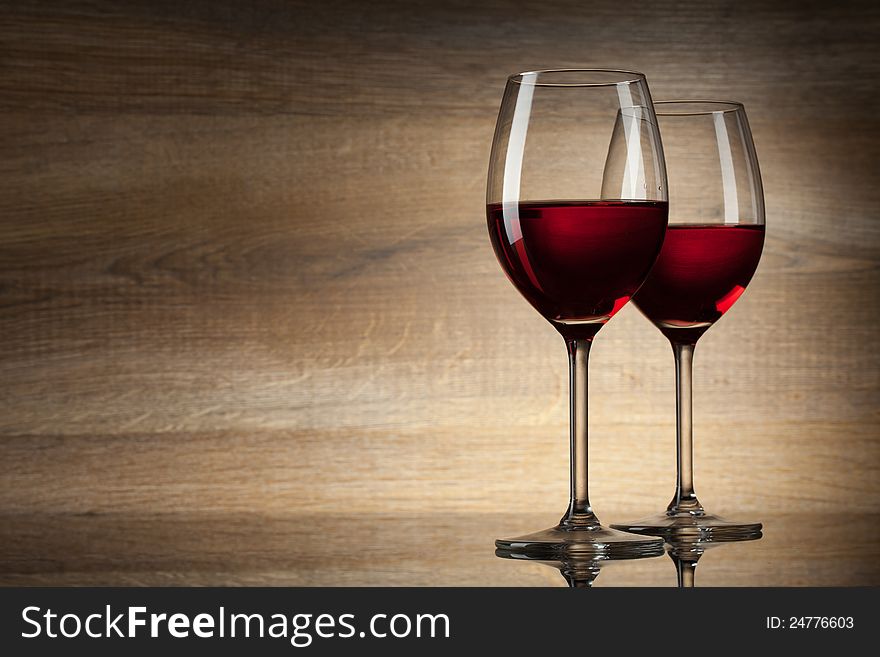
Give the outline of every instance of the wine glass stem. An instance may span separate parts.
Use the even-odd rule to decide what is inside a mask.
[[[675,359],[676,388],[677,444],[677,483],[675,496],[667,510],[668,515],[684,514],[703,515],[703,509],[694,492],[693,475],[692,393],[692,364],[695,344],[672,342]]]
[[[561,524],[569,527],[589,529],[598,527],[599,523],[590,506],[588,490],[588,362],[591,339],[566,339],[569,358],[570,382],[570,504],[565,516],[561,519]]]

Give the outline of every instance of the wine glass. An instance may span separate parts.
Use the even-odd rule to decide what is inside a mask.
[[[670,224],[658,261],[633,301],[670,341],[675,357],[677,429],[677,482],[675,495],[665,512],[635,522],[611,525],[626,531],[667,536],[671,533],[712,536],[713,540],[729,540],[760,536],[761,523],[729,521],[706,512],[694,493],[692,426],[692,361],[696,340],[731,308],[744,291],[759,264],[764,241],[764,207],[761,177],[745,109],[741,103],[722,101],[665,101],[654,104],[663,136],[670,183]]]
[[[561,334],[568,348],[570,371],[570,505],[557,526],[530,535],[496,541],[496,547],[520,554],[596,554],[615,559],[662,554],[662,540],[602,528],[590,506],[587,482],[587,364],[591,342],[598,331],[626,303],[643,282],[660,251],[667,225],[666,175],[662,147],[647,82],[641,73],[612,70],[557,69],[521,73],[508,78],[496,126],[488,174],[487,207],[488,227],[495,255],[514,286]]]

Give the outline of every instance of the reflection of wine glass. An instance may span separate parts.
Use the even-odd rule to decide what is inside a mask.
[[[619,529],[648,534],[664,534],[670,529],[726,539],[759,535],[761,524],[732,522],[705,512],[693,488],[692,408],[692,359],[696,341],[739,299],[758,265],[764,241],[764,205],[760,172],[744,107],[738,103],[715,101],[672,101],[656,103],[671,184],[669,229],[659,259],[633,301],[671,342],[675,358],[677,406],[677,491],[666,512],[635,522],[612,525]]]
[[[558,552],[554,555],[545,554],[536,556],[498,548],[495,555],[501,558],[529,561],[542,564],[557,569],[571,588],[591,588],[602,567],[612,560],[600,554],[595,554],[572,552]],[[640,558],[658,556],[657,554],[634,554],[633,556],[624,558]]]
[[[689,537],[687,533],[681,534],[670,533],[666,536],[667,546],[667,552],[676,567],[678,588],[687,588],[695,586],[695,572],[697,563],[706,550],[729,543],[761,539],[763,533],[759,531],[750,535],[745,535],[727,540],[712,540],[711,538]]]
[[[679,534],[673,532],[666,535],[666,551],[676,568],[677,586],[681,588],[695,587],[695,572],[698,561],[707,550],[731,543],[756,540],[763,536],[760,531],[755,534],[724,540],[716,540],[687,533]],[[571,588],[590,588],[598,576],[602,567],[612,561],[599,555],[577,553],[535,556],[497,548],[496,557],[534,562],[554,568],[560,572]]]
[[[543,557],[536,557],[521,553],[500,549],[496,549],[496,556],[501,558],[523,560],[535,562],[557,569],[571,588],[590,588],[600,571],[602,560],[588,554],[584,555],[558,553],[555,558],[548,554]]]
[[[608,70],[546,70],[519,74],[509,77],[498,117],[490,162],[487,196],[488,228],[497,258],[517,290],[563,335],[569,352],[571,415],[571,495],[569,508],[556,527],[523,537],[495,541],[499,548],[522,553],[576,552],[617,556],[662,553],[661,542],[601,527],[589,504],[587,481],[587,361],[592,338],[641,285],[659,253],[666,229],[667,214],[665,168],[662,149],[648,87],[643,74]]]

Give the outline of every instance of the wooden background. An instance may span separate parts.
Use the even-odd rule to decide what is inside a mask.
[[[769,238],[758,273],[741,302],[700,342],[696,359],[696,489],[712,511],[757,519],[784,512],[830,514],[876,511],[880,495],[878,302],[880,239],[880,94],[880,4],[681,0],[624,6],[618,1],[472,2],[95,1],[4,3],[0,48],[0,515],[15,516],[209,514],[239,518],[292,514],[320,516],[546,512],[548,525],[565,506],[567,491],[567,371],[563,342],[506,281],[489,246],[483,209],[487,156],[505,75],[514,71],[553,66],[632,68],[646,72],[655,98],[718,97],[743,100],[749,112],[765,183]],[[672,358],[664,338],[632,308],[626,308],[598,335],[591,362],[591,463],[593,504],[606,522],[660,510],[671,496],[674,471]]]

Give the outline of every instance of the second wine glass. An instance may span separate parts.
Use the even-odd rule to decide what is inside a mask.
[[[764,239],[764,204],[760,171],[745,110],[741,103],[722,101],[658,101],[655,106],[663,136],[670,183],[670,208],[669,229],[659,258],[645,283],[634,297],[635,304],[671,343],[675,360],[677,432],[677,491],[665,512],[638,521],[611,525],[630,532],[659,535],[683,534],[710,537],[714,540],[741,540],[761,536],[761,523],[731,521],[706,512],[694,492],[692,421],[692,362],[696,341],[737,302],[751,279],[760,260]]]

